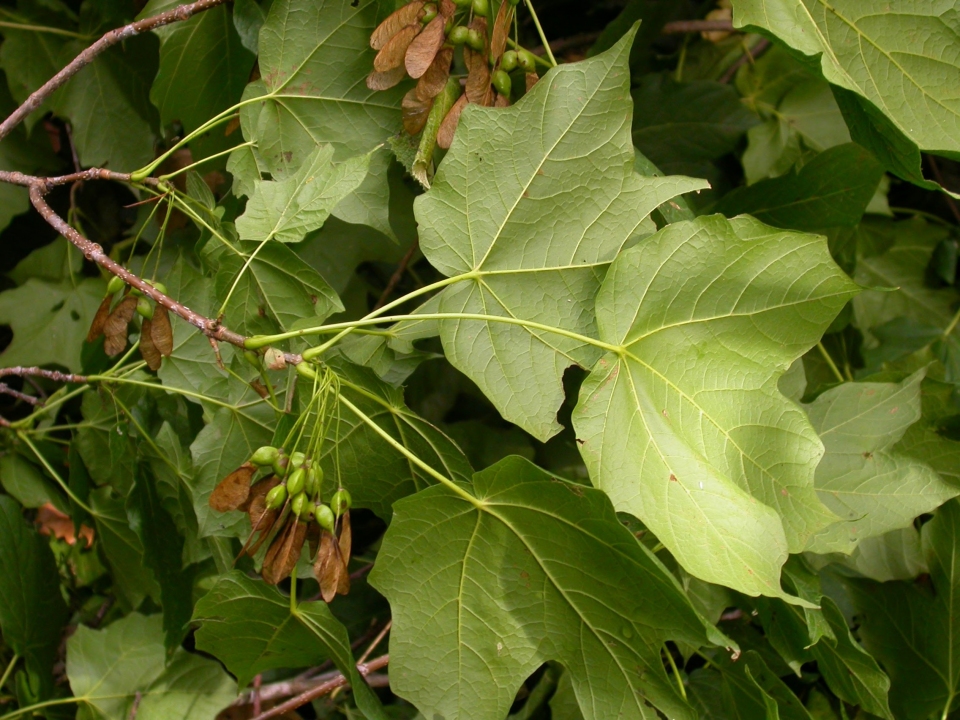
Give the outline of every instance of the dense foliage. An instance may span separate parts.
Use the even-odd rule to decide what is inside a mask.
[[[294,717],[498,719],[712,718],[949,720],[960,716],[960,212],[949,187],[960,187],[960,14],[953,0],[772,0],[569,2],[565,0],[204,0],[179,9],[176,0],[3,0],[0,4],[0,115],[14,114],[0,128],[0,720],[31,716],[124,720]]]

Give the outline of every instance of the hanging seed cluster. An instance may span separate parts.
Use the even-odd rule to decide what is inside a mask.
[[[173,350],[173,334],[168,312],[165,307],[156,304],[136,289],[127,289],[120,277],[113,277],[108,285],[107,292],[96,313],[89,329],[86,340],[91,343],[104,335],[104,352],[111,357],[119,355],[127,347],[129,327],[137,314],[141,317],[140,338],[140,353],[151,370],[159,370],[163,357],[169,357]],[[162,283],[151,283],[156,289],[165,294],[166,290]],[[114,303],[120,291],[124,291],[118,302]]]
[[[418,82],[405,96],[402,103],[403,130],[412,137],[422,132],[432,148],[433,141],[442,148],[449,148],[464,107],[469,103],[490,107],[505,107],[533,86],[538,79],[534,56],[526,50],[506,50],[511,34],[516,35],[515,18],[517,0],[502,0],[490,30],[489,24],[490,0],[441,0],[437,3],[413,0],[387,17],[371,35],[370,44],[377,52],[373,70],[367,79],[368,88],[375,90],[384,90],[395,86],[408,77]],[[464,67],[464,78],[451,82],[451,73],[460,63]]]
[[[251,523],[251,533],[241,552],[253,558],[265,544],[267,549],[262,562],[261,575],[267,583],[276,584],[291,575],[300,558],[304,545],[308,546],[314,572],[324,600],[330,602],[336,595],[349,593],[350,583],[348,567],[352,545],[350,518],[351,496],[339,481],[339,462],[335,462],[338,477],[334,489],[325,486],[324,472],[319,461],[326,432],[331,422],[339,422],[339,388],[334,375],[327,370],[320,375],[314,374],[314,394],[311,402],[287,437],[283,447],[265,446],[255,451],[250,458],[220,481],[209,498],[209,506],[218,512],[245,511]],[[314,425],[306,441],[308,422]]]

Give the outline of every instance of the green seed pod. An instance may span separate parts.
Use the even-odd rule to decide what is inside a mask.
[[[278,477],[284,477],[290,467],[289,457],[284,454],[281,449],[276,460],[272,464],[274,474]]]
[[[478,16],[487,17],[489,14],[489,0],[472,0],[472,6],[474,14]]]
[[[301,492],[302,493],[295,494],[291,502],[291,508],[294,514],[295,514],[299,517],[307,516],[308,518],[311,512],[311,504],[309,499],[306,494]]]
[[[136,311],[140,316],[146,319],[152,319],[154,312],[154,307],[152,301],[142,296],[137,302]]]
[[[517,66],[518,60],[517,52],[513,50],[509,50],[504,53],[501,59],[500,66],[501,69],[507,72],[514,70]]]
[[[484,35],[475,29],[471,28],[468,31],[467,41],[466,42],[469,47],[478,52],[482,52],[485,45],[485,39]]]
[[[270,446],[262,446],[253,453],[250,459],[251,463],[260,467],[264,467],[269,466],[275,463],[279,457],[279,452],[277,448]]]
[[[295,468],[289,475],[286,482],[288,491],[292,496],[300,494],[304,489],[306,478],[306,472],[301,468]]]
[[[331,508],[324,504],[317,504],[314,508],[314,516],[318,524],[324,529],[331,533],[335,532],[335,524],[336,518]]]
[[[508,73],[501,69],[493,73],[492,78],[492,83],[499,94],[509,98],[511,93],[512,85],[511,79]]]
[[[267,494],[264,501],[267,509],[271,510],[275,510],[281,507],[287,498],[287,489],[285,485],[281,484],[271,489]]]
[[[425,25],[434,19],[438,13],[438,9],[436,3],[427,3],[423,8],[424,13],[421,19],[421,23]]]
[[[467,42],[469,31],[465,26],[456,26],[449,32],[448,41],[454,45],[462,45]]]
[[[527,50],[518,51],[518,64],[525,72],[530,73],[535,72],[536,66],[535,56]]]
[[[148,284],[152,285],[155,288],[161,293],[165,295],[167,294],[167,290],[166,286],[162,283],[157,281],[148,281]]]
[[[331,499],[331,507],[337,517],[338,517],[351,508],[352,498],[349,492],[343,488],[339,488],[334,494]]]
[[[304,463],[306,458],[304,453],[299,451],[294,451],[290,457],[291,462],[293,468],[298,468],[302,467]]]
[[[317,374],[309,362],[302,361],[295,366],[298,374],[308,379],[317,379]]]
[[[124,281],[118,276],[112,276],[108,284],[107,291],[107,295],[114,295],[121,291],[125,285]]]
[[[311,466],[306,472],[306,478],[304,491],[311,497],[315,497],[319,494],[322,484],[323,470],[318,466]]]

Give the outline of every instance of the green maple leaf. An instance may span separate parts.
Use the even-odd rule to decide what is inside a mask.
[[[899,383],[847,383],[827,391],[807,407],[809,417],[827,450],[816,472],[815,485],[822,502],[844,520],[824,529],[811,540],[808,550],[819,553],[838,552],[851,553],[861,540],[910,525],[917,516],[931,511],[960,492],[960,487],[947,482],[918,454],[901,453],[898,443],[910,427],[921,419],[921,384],[924,374],[923,370]],[[936,436],[943,445],[960,445]],[[953,461],[958,457],[954,448]]]
[[[925,151],[960,152],[960,112],[955,102],[949,100],[960,69],[960,58],[956,51],[960,36],[960,21],[950,0],[905,4],[894,11],[889,7],[856,0],[734,0],[735,27],[760,27],[806,55],[817,57],[824,77],[833,84],[854,92],[881,110],[900,132]]]
[[[627,242],[656,229],[648,215],[662,203],[679,194],[708,187],[706,181],[680,177],[642,177],[634,172],[628,58],[635,29],[608,51],[592,59],[552,70],[520,101],[510,108],[495,109],[469,105],[464,112],[451,150],[441,164],[430,191],[416,200],[415,211],[421,230],[421,247],[429,261],[446,276],[466,276],[443,292],[438,303],[440,312],[495,315],[526,320],[587,336],[596,336],[593,300],[608,265]],[[504,416],[543,441],[561,430],[555,414],[563,400],[562,375],[569,365],[591,366],[600,352],[582,340],[517,325],[471,320],[445,320],[439,324],[447,359],[476,382]]]
[[[684,640],[698,647],[709,641],[726,642],[696,613],[673,576],[618,520],[607,497],[599,491],[560,481],[519,456],[511,456],[473,476],[474,497],[446,486],[435,486],[395,504],[394,517],[385,538],[370,582],[389,599],[393,613],[391,688],[414,703],[426,717],[469,717],[475,720],[499,720],[506,716],[522,681],[546,660],[557,659],[569,670],[582,713],[589,720],[618,717],[658,718],[654,706],[673,718],[695,718],[664,672],[660,651],[666,638]]]
[[[573,421],[593,483],[608,492],[617,508],[639,517],[692,575],[752,594],[781,595],[779,571],[789,552],[800,552],[811,535],[836,518],[818,500],[813,487],[814,472],[823,446],[800,409],[778,392],[777,379],[818,339],[857,287],[832,261],[823,237],[776,230],[746,216],[730,219],[712,216],[672,225],[621,254],[609,270],[596,302],[601,339],[620,348],[602,358],[584,383]]]

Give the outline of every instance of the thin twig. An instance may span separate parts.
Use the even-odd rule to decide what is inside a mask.
[[[723,31],[734,32],[735,30],[731,20],[684,20],[680,21],[667,22],[660,31],[664,34],[681,34],[714,31]]]
[[[87,376],[67,373],[35,367],[16,366],[12,367],[0,368],[0,377],[10,376],[27,377],[41,377],[58,382],[82,384],[88,382]]]
[[[350,578],[352,582],[354,582],[360,579],[374,567],[375,563],[371,562],[350,574]]]
[[[35,406],[44,404],[40,399],[11,388],[5,383],[0,383],[0,394],[4,394],[10,396],[27,403]]]
[[[946,188],[943,176],[936,160],[933,155],[926,155],[927,159],[936,180],[941,187]],[[942,193],[943,197],[945,198],[952,213],[957,222],[960,223],[960,210],[952,197],[946,193]]]
[[[725,71],[719,82],[725,84],[731,81],[740,67],[749,62],[752,62],[766,51],[771,45],[770,41],[765,38],[761,38],[753,47],[749,49],[735,62]]]
[[[374,649],[378,646],[392,626],[392,619],[387,622],[383,628],[361,656],[358,661],[358,664],[362,664],[366,662],[367,659]]]
[[[399,263],[374,307],[373,310],[378,310],[385,304],[402,278],[409,264],[419,247],[419,238],[416,238]]]
[[[227,0],[199,0],[193,3],[179,6],[168,11],[109,31],[79,54],[52,78],[32,94],[5,120],[0,125],[0,139],[4,138],[21,122],[41,105],[51,95],[84,67],[91,63],[95,58],[110,47],[126,39],[171,23],[186,20],[195,14],[224,3]]]
[[[252,696],[253,700],[252,705],[253,709],[253,713],[255,716],[261,714],[261,700],[260,691],[262,680],[262,674],[257,674],[254,678]]]
[[[255,716],[252,720],[266,720],[283,715],[299,708],[317,698],[327,694],[338,688],[348,684],[347,678],[341,673],[337,673],[333,678],[259,715]],[[376,658],[365,664],[357,664],[357,671],[365,678],[373,672],[386,666],[389,662],[389,653]]]

